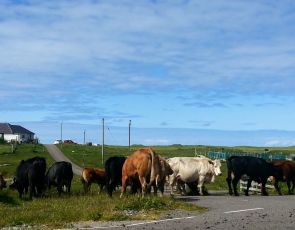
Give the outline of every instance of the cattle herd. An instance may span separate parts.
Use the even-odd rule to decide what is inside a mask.
[[[167,182],[170,188],[170,193],[173,194],[173,186],[176,185],[182,195],[186,195],[185,183],[192,191],[204,196],[204,184],[214,182],[216,176],[221,176],[221,163],[219,159],[211,160],[207,158],[191,157],[177,157],[165,159],[160,156],[150,147],[147,147],[138,150],[129,157],[111,157],[105,163],[105,169],[84,168],[82,172],[82,182],[85,194],[90,192],[91,184],[96,182],[100,187],[100,193],[105,186],[110,197],[115,189],[120,185],[122,186],[120,198],[125,193],[127,185],[131,187],[131,192],[142,196],[151,193],[152,188],[155,195],[160,191],[161,197],[164,192],[164,184]],[[230,195],[238,196],[237,185],[240,179],[248,181],[245,196],[249,195],[248,191],[252,181],[262,184],[261,195],[268,195],[265,189],[265,185],[268,178],[273,181],[276,189],[281,196],[282,194],[278,186],[278,181],[283,181],[287,182],[288,190],[289,194],[293,194],[295,182],[295,163],[288,161],[276,161],[268,162],[262,159],[249,156],[231,156],[227,161],[228,174],[226,179],[228,186]],[[61,195],[62,187],[66,186],[66,192],[70,195],[71,184],[73,177],[73,172],[71,163],[65,162],[57,162],[51,166],[46,173],[46,161],[44,157],[36,157],[21,161],[16,169],[14,181],[9,187],[9,189],[16,189],[19,193],[20,199],[24,192],[29,193],[29,197],[37,196],[41,196],[44,189],[51,189],[52,186],[57,188],[57,192]],[[6,187],[6,182],[0,172],[0,191]]]

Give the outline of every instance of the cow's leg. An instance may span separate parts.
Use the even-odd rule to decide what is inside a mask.
[[[276,178],[275,177],[274,186],[276,189],[279,195],[283,195],[282,194],[278,186],[278,184],[279,180]],[[289,188],[289,187],[288,186],[288,188]]]
[[[262,181],[261,195],[262,196],[268,196],[268,193],[266,191],[266,185],[265,187],[267,179],[266,177],[266,179],[262,179],[261,183]]]
[[[102,184],[100,184],[100,191],[97,193],[100,194],[102,192],[104,185]],[[99,187],[99,184],[98,185]]]
[[[294,190],[295,182],[295,180],[293,180],[292,183],[291,193],[289,194],[293,194]]]
[[[181,195],[186,196],[187,196],[187,195],[185,187],[185,183],[179,180],[178,184],[179,182],[179,187],[181,191]]]
[[[146,178],[142,176],[139,176],[139,178],[142,188],[142,196],[144,196],[146,194],[147,188]]]
[[[199,191],[200,195],[203,196],[204,194],[204,186],[205,176],[201,176],[200,174],[199,181],[199,185],[198,183]]]
[[[231,184],[231,180],[232,182],[231,177],[232,176],[230,176],[226,178],[227,184],[228,184],[229,192],[230,195],[233,195]]]
[[[128,178],[125,176],[126,177],[122,177],[122,186],[120,198],[122,198],[123,194],[126,190],[127,183],[126,185],[126,183]]]
[[[288,194],[291,194],[291,188],[290,190],[291,185],[290,180],[287,180]]]
[[[84,182],[84,193],[87,194],[90,192],[91,184],[90,182]]]
[[[60,184],[61,185],[57,185],[57,190],[60,197],[61,195],[62,189],[62,185]]]
[[[239,195],[237,191],[237,185],[240,177],[235,177],[232,181],[234,191],[234,195],[236,196],[240,196]]]
[[[249,189],[251,186],[252,180],[249,179],[247,183],[247,187],[245,192],[245,196],[249,196]]]
[[[32,199],[35,189],[35,187],[33,183],[30,183],[29,188],[29,195],[30,199]]]

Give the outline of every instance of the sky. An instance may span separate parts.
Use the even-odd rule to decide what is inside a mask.
[[[235,146],[240,145],[271,146],[288,146],[295,145],[295,124],[294,120],[295,92],[295,2],[290,0],[277,1],[273,0],[224,0],[166,1],[148,0],[136,1],[126,0],[68,1],[64,0],[40,1],[2,0],[0,7],[0,121],[23,126],[36,134],[43,143],[52,143],[56,139],[71,139],[79,143],[84,143],[84,129],[86,140],[95,143],[102,143],[102,117],[105,122],[105,144],[116,145],[128,145],[130,120],[131,144],[156,145],[182,144]]]

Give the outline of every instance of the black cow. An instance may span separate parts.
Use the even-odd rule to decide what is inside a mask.
[[[231,195],[233,194],[231,186],[231,180],[232,182],[235,196],[239,195],[236,188],[238,182],[245,173],[248,177],[247,188],[244,195],[249,196],[248,192],[251,185],[252,180],[262,184],[261,195],[267,196],[268,194],[265,189],[265,185],[267,180],[270,175],[275,177],[282,178],[283,176],[282,168],[279,166],[275,166],[271,163],[269,163],[264,160],[263,159],[249,156],[233,156],[228,159],[227,158],[228,176],[226,179],[228,184],[229,190],[229,194]]]
[[[14,181],[14,183],[8,187],[10,188],[8,189],[17,189],[19,193],[19,197],[21,198],[24,190],[25,190],[26,194],[29,186],[30,198],[32,199],[33,194],[36,195],[35,190],[35,188],[37,188],[38,196],[42,195],[42,190],[46,169],[46,161],[44,157],[35,157],[24,161],[24,160],[21,161],[16,170]]]
[[[106,182],[106,186],[109,196],[112,196],[112,193],[117,185],[120,184],[121,186],[122,182],[122,171],[123,165],[126,159],[126,157],[110,157],[105,163],[105,170]]]
[[[70,194],[71,184],[72,178],[73,180],[73,175],[72,164],[68,162],[63,161],[61,162],[57,162],[52,165],[49,169],[45,177],[44,184],[45,189],[51,189],[51,186],[57,187],[57,192],[58,190],[59,195],[61,195],[62,187],[66,185],[67,190],[67,193]]]

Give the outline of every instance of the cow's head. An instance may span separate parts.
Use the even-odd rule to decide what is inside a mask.
[[[212,161],[214,168],[214,172],[216,176],[221,176],[222,175],[221,168],[221,164],[220,160],[215,159],[217,160]]]
[[[284,179],[283,178],[283,171],[281,166],[280,165],[276,166],[271,163],[269,163],[268,172],[269,170],[269,176],[272,176],[280,180]]]
[[[9,187],[10,190],[18,190],[18,189],[20,185],[18,181],[17,181],[15,177],[13,180],[13,182]]]

